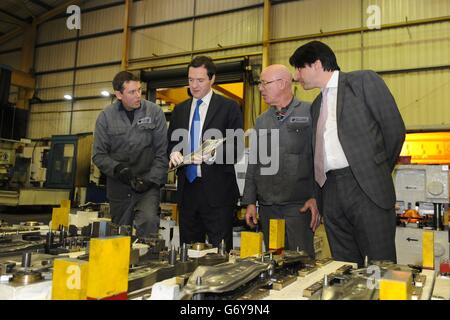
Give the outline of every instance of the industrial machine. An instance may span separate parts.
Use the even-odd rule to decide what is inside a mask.
[[[36,205],[44,205],[55,206],[60,204],[62,200],[71,199],[75,204],[86,203],[86,191],[89,181],[93,134],[87,134],[53,136],[49,139],[42,139],[33,141],[24,139],[20,141],[0,139],[0,205],[13,206]]]
[[[77,218],[71,217],[72,222],[78,223],[80,228],[72,224],[67,228],[61,227],[57,230],[49,230],[48,226],[36,223],[29,223],[10,226],[3,223],[0,229],[0,299],[51,299],[53,264],[55,259],[66,257],[88,261],[90,257],[88,247],[92,239],[109,238],[116,236],[128,236],[132,238],[132,247],[130,253],[128,279],[128,298],[149,294],[154,283],[169,278],[177,276],[185,277],[190,274],[200,265],[214,265],[228,261],[228,255],[220,248],[212,248],[206,244],[185,245],[177,250],[173,244],[169,249],[165,244],[165,240],[160,236],[148,238],[137,238],[131,234],[131,228],[124,226],[116,226],[107,219],[101,218],[94,218],[94,212],[87,212],[90,217],[87,225],[82,217]]]
[[[417,222],[423,227],[430,227],[437,230],[442,230],[448,227],[448,213],[447,215],[449,200],[449,165],[397,165],[394,171],[394,181],[396,192],[398,211],[400,214],[414,206],[421,217]]]
[[[50,149],[49,141],[44,140],[34,141],[23,139],[20,141],[0,139],[0,205],[11,206],[42,205],[58,205],[62,200],[70,198],[67,190],[48,188],[41,188],[44,183],[47,170],[47,156]]]
[[[449,258],[448,208],[449,200],[449,184],[450,178],[448,165],[397,165],[394,171],[393,177],[396,191],[398,224],[396,236],[397,262],[403,264],[421,265],[422,261],[423,232],[426,230],[433,230],[434,236],[434,242],[435,268],[439,267],[440,262]]]
[[[69,190],[71,195],[70,199],[74,200],[75,203],[85,203],[86,195],[86,189],[88,185],[91,168],[91,153],[93,140],[93,136],[91,133],[72,135],[62,135],[52,136],[51,141],[51,148],[48,157],[48,167],[45,184],[46,188],[63,189]]]

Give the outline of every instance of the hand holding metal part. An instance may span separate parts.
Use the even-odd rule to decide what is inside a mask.
[[[219,139],[209,139],[205,140],[199,148],[194,152],[183,156],[180,152],[176,151],[171,153],[170,158],[169,172],[177,169],[185,165],[194,164],[198,165],[204,162],[208,163],[212,161],[209,161],[215,157],[216,150],[219,146],[223,144],[226,138]]]

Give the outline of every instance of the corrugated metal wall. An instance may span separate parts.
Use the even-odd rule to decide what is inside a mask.
[[[194,50],[209,48],[216,48],[220,46],[229,46],[239,44],[253,43],[262,40],[262,9],[253,9],[245,11],[225,14],[220,16],[214,16],[198,20],[195,24],[194,45]]]
[[[381,9],[381,25],[450,16],[450,0],[301,0],[272,5],[270,39],[275,40],[270,49],[270,62],[288,64],[288,59],[296,48],[314,37],[329,44],[335,51],[342,70],[372,69],[381,73],[394,94],[408,128],[431,127],[450,127],[450,66],[450,21],[437,22],[406,27],[384,28],[380,30],[367,32],[344,32],[364,27],[370,14],[366,12],[369,5],[377,5]],[[82,28],[79,32],[80,40],[76,43],[77,31],[65,28],[65,19],[54,19],[39,26],[36,54],[35,69],[38,73],[38,96],[45,100],[61,99],[64,93],[73,91],[76,97],[89,97],[85,100],[33,105],[29,128],[30,138],[54,134],[92,131],[97,114],[110,100],[98,96],[101,90],[112,91],[110,82],[115,73],[120,70],[124,2],[114,0],[90,1],[82,6]],[[206,54],[216,58],[262,51],[263,0],[141,0],[133,3],[131,19],[130,67],[159,68],[164,65],[189,61],[191,50],[206,50]],[[8,62],[16,68],[21,59],[17,52],[1,54],[0,49],[0,63]],[[313,100],[318,90],[306,91],[296,86],[296,94],[305,100]],[[112,3],[110,7],[83,13],[84,9]],[[16,43],[7,43],[5,48],[17,48],[20,41],[15,39]],[[88,67],[75,71],[74,78],[75,59],[77,66]],[[98,32],[104,33],[99,37],[89,37]],[[288,41],[290,37],[299,37],[294,41]],[[239,46],[230,50],[226,46]],[[253,44],[247,47],[238,45]],[[225,49],[217,52],[220,46]]]
[[[66,27],[66,18],[60,18],[58,19],[51,20],[42,24],[38,26],[37,43],[38,44],[66,39],[76,37],[77,31],[76,29],[71,30]]]
[[[272,39],[304,36],[317,34],[316,38],[330,45],[335,52],[342,71],[350,71],[360,69],[371,69],[381,73],[396,99],[408,129],[450,128],[450,35],[450,22],[441,22],[404,27],[389,28],[368,32],[320,37],[320,33],[340,31],[367,26],[367,20],[370,14],[366,12],[369,5],[378,5],[381,11],[381,24],[384,25],[424,19],[450,16],[450,1],[442,0],[389,0],[371,1],[350,0],[336,1],[319,0],[294,2],[272,7]],[[296,48],[310,39],[274,44],[271,48],[271,62],[287,64],[290,56]],[[296,85],[296,94],[303,99],[311,101],[318,94],[318,90],[305,91]],[[442,69],[433,70],[429,68],[442,66]],[[407,70],[420,68],[424,70]]]
[[[166,21],[174,20],[192,16],[194,13],[194,0],[154,0],[150,1],[144,1],[134,2],[131,20],[131,25],[135,26],[139,26]]]

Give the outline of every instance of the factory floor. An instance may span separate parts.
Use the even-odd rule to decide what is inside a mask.
[[[14,224],[18,224],[21,222],[32,221],[41,222],[47,225],[51,219],[52,211],[52,207],[28,208],[5,207],[1,206],[0,209],[0,221],[5,221],[10,225]]]
[[[47,224],[50,222],[52,214],[52,207],[26,207],[22,208],[18,207],[8,207],[0,206],[0,222],[5,221],[9,225],[18,224],[22,222],[32,221],[41,222]],[[325,229],[323,224],[321,224],[316,231],[314,235],[322,238],[321,254],[316,258],[321,259],[326,258],[331,256],[330,250],[326,235]]]

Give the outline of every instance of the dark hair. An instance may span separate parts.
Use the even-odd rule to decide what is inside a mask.
[[[202,66],[206,68],[209,79],[211,80],[212,78],[216,73],[216,67],[211,58],[207,56],[197,56],[189,63],[188,68],[188,72],[190,67],[197,68]]]
[[[296,68],[302,68],[306,65],[310,66],[312,64],[319,59],[321,61],[324,71],[331,71],[340,70],[334,53],[330,47],[323,43],[319,41],[312,41],[303,45],[296,49],[296,50],[289,59],[290,65]]]
[[[117,91],[123,92],[124,86],[125,83],[131,81],[141,81],[138,77],[131,73],[127,71],[122,71],[118,73],[117,73],[114,78],[112,82],[113,88],[116,92]]]

